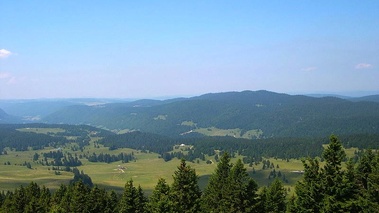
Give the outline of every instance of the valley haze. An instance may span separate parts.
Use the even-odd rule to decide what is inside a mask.
[[[255,91],[212,93],[186,98],[175,98],[162,100],[144,99],[135,100],[115,99],[68,99],[0,101],[1,117],[0,123],[29,123],[84,124],[119,132],[137,131],[148,132],[172,137],[223,136],[230,136],[240,138],[254,139],[274,137],[320,137],[332,134],[364,134],[368,133],[377,134],[379,129],[379,95],[374,95],[358,97],[350,97],[334,95],[292,95],[263,90]]]

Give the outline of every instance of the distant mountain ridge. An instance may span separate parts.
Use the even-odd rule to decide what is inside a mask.
[[[0,100],[0,108],[7,112],[8,114],[21,117],[37,117],[35,116],[43,117],[50,114],[55,112],[65,107],[75,105],[99,105],[109,103],[114,103],[125,102],[124,98],[120,100],[118,99],[106,99],[84,98],[79,98],[75,99],[49,99],[15,100]]]
[[[142,100],[125,103],[112,103],[95,106],[82,105],[68,106],[45,117],[41,121],[51,123],[86,124],[104,128],[120,130],[124,129],[137,130],[175,137],[185,136],[187,137],[204,134],[223,134],[238,137],[244,136],[249,137],[304,137],[323,136],[332,134],[379,133],[379,103],[371,101],[360,101],[330,97],[315,98],[303,95],[290,95],[262,90],[260,91],[251,91],[216,93],[206,94],[190,98],[171,99],[162,101],[150,100]]]
[[[379,104],[379,95],[371,95],[369,96],[359,97],[355,98],[351,98],[348,100],[355,101],[365,101],[374,102],[378,102]]]
[[[379,102],[379,95],[372,95],[357,97],[346,96],[333,94],[307,94],[306,96],[318,98],[329,97],[334,97],[342,99],[344,99],[357,102],[360,101],[377,102]]]
[[[0,124],[5,123],[15,123],[20,122],[20,119],[18,117],[7,114],[4,110],[0,109]]]

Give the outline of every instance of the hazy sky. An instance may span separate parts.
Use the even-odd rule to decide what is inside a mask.
[[[116,1],[108,0],[42,1],[36,0],[28,1],[0,0],[0,99],[89,97],[146,98],[181,95],[189,96],[212,92],[251,90],[266,90],[288,93],[309,93],[330,92],[344,94],[355,91],[379,91],[379,1],[373,0],[313,1],[300,0],[276,1],[212,1],[208,0],[176,1]]]

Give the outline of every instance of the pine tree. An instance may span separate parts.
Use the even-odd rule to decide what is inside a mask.
[[[49,189],[44,186],[43,186],[40,193],[39,202],[38,200],[40,207],[41,205],[41,211],[39,212],[49,212],[51,207],[51,203],[50,205],[51,199],[51,193]]]
[[[136,212],[141,213],[146,212],[146,208],[147,202],[148,201],[140,185],[137,188],[137,196],[135,200],[136,208]]]
[[[230,183],[231,179],[229,178],[231,169],[232,167],[230,163],[230,158],[229,154],[225,152],[222,156],[219,162],[215,171],[210,178],[209,182],[204,191],[203,198],[203,209],[206,211],[221,212],[227,209],[228,202],[227,199],[229,199],[230,195],[229,191],[230,187]]]
[[[60,205],[61,202],[66,193],[66,192],[68,189],[69,188],[65,185],[61,184],[60,186],[51,197],[51,202],[52,206],[55,206],[53,207]]]
[[[41,212],[42,213],[46,211],[43,211],[42,206],[40,206],[38,202],[38,198],[36,197],[31,197],[30,201],[29,202],[25,207],[25,208],[24,212],[27,213],[33,213],[37,212],[39,213]]]
[[[362,191],[361,189],[362,195],[360,201],[360,206],[362,206],[366,209],[371,210],[369,211],[374,211],[379,208],[379,155],[372,152],[372,150],[368,150],[363,153],[361,158],[358,163],[357,170],[357,175],[359,182],[362,186]]]
[[[26,206],[28,205],[29,201],[26,195],[26,191],[24,187],[21,185],[19,189],[16,189],[13,196],[12,197],[12,203],[10,207],[12,207],[9,209],[5,211],[7,212],[11,212],[20,213],[24,212]]]
[[[204,192],[203,201],[203,211],[222,212],[252,212],[256,206],[257,200],[257,191],[258,187],[256,182],[248,175],[240,158],[233,167],[230,163],[230,157],[228,153],[224,153],[214,173],[211,177],[209,182]]]
[[[322,170],[322,186],[324,190],[324,196],[323,205],[324,203],[323,212],[337,212],[341,210],[342,206],[343,198],[341,192],[344,186],[342,184],[343,175],[342,166],[342,161],[345,159],[346,155],[341,143],[338,138],[334,134],[330,138],[330,142],[328,146],[324,151],[322,155],[326,163]]]
[[[48,212],[50,208],[50,199],[51,195],[49,189],[43,186],[42,190],[36,183],[32,182],[25,188],[26,192],[26,196],[28,199],[28,203],[25,207],[25,212],[39,212],[43,213],[44,212]]]
[[[286,212],[288,213],[297,212],[295,201],[296,201],[296,198],[293,194],[289,199],[289,201],[287,203]]]
[[[374,169],[374,168],[378,166],[376,162],[375,161],[375,156],[371,149],[366,151],[364,151],[359,161],[357,168],[358,176],[359,180],[363,186],[363,187],[366,191],[368,188],[369,175],[373,173]]]
[[[258,196],[257,211],[255,212],[264,213],[268,212],[268,189],[265,185],[261,190]]]
[[[149,199],[149,210],[150,212],[159,213],[168,213],[173,212],[172,203],[171,205],[170,198],[170,188],[169,186],[163,178],[160,178],[153,192]]]
[[[133,185],[133,180],[129,180],[125,185],[123,194],[119,203],[119,212],[122,213],[132,212],[136,212],[135,199],[137,195],[137,191],[135,187]]]
[[[143,194],[141,187],[138,187],[138,190],[137,188],[133,186],[133,180],[129,180],[125,185],[124,191],[120,201],[118,209],[120,213],[131,213],[144,212],[145,209],[146,199]]]
[[[70,210],[72,212],[87,212],[89,207],[88,204],[88,196],[90,191],[89,187],[82,182],[83,181],[77,181],[72,187],[72,189],[71,198],[69,202]]]
[[[91,190],[89,194],[88,200],[89,206],[89,212],[104,212],[106,208],[107,204],[107,199],[108,197],[106,191],[103,189],[98,188],[98,187],[96,184]]]
[[[266,211],[269,212],[274,212],[278,213],[287,211],[286,210],[286,191],[283,186],[282,182],[277,178],[270,184],[270,185],[267,190],[266,203]]]
[[[185,159],[182,159],[177,171],[175,171],[173,177],[174,181],[171,188],[171,194],[170,198],[174,208],[174,212],[181,212],[179,213],[188,212],[200,212],[200,202],[201,192],[198,185],[198,178],[194,169],[186,165]]]
[[[362,212],[363,210],[362,206],[360,206],[359,201],[359,197],[361,193],[360,186],[358,180],[357,173],[356,173],[353,161],[351,159],[347,162],[346,167],[346,171],[343,176],[342,183],[343,188],[342,188],[341,192],[341,196],[343,200],[341,206],[342,210],[345,212]]]
[[[229,198],[230,208],[230,212],[249,212],[253,210],[256,203],[257,192],[258,186],[254,180],[250,178],[241,160],[239,158],[235,165],[231,168],[229,179],[230,184],[228,190],[230,193]]]
[[[304,172],[303,179],[297,183],[296,188],[295,186],[296,192],[295,190],[297,196],[295,202],[295,207],[291,209],[296,209],[296,212],[312,212],[316,213],[320,212],[322,202],[323,198],[323,191],[321,183],[321,177],[319,163],[316,159],[312,159],[303,160]]]
[[[341,143],[336,136],[332,135],[328,146],[324,151],[322,156],[325,162],[325,166],[321,170],[316,159],[308,159],[309,163],[303,162],[304,166],[304,175],[303,180],[299,181],[296,187],[296,198],[294,204],[291,208],[294,212],[374,212],[379,208],[378,203],[372,200],[377,192],[379,185],[372,187],[374,194],[368,194],[369,181],[374,179],[373,184],[379,184],[379,178],[377,182],[374,178],[369,178],[372,173],[373,169],[378,168],[375,165],[374,155],[369,151],[363,155],[356,170],[352,160],[349,160],[346,165],[346,169],[342,171],[342,163],[346,156]]]
[[[119,197],[116,193],[116,192],[112,190],[107,194],[109,194],[108,197],[109,197],[105,211],[103,212],[108,213],[118,212],[118,209],[117,209],[119,201]]]

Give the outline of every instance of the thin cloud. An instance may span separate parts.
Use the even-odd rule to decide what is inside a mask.
[[[317,67],[305,67],[307,68],[303,68],[302,70],[307,72],[311,72],[312,71],[317,70]]]
[[[7,84],[10,85],[10,84],[14,84],[18,83],[18,82],[20,79],[10,73],[6,72],[0,72],[0,80],[1,80]]]
[[[364,63],[360,63],[356,65],[355,68],[356,69],[369,69],[373,67],[373,65],[372,64]]]
[[[13,53],[8,50],[4,49],[0,49],[0,58],[6,58],[11,55],[13,55],[11,54]]]
[[[7,79],[12,77],[10,73],[4,72],[0,72],[0,79]]]
[[[18,81],[19,80],[15,77],[13,76],[9,78],[7,82],[7,84],[16,84]]]

